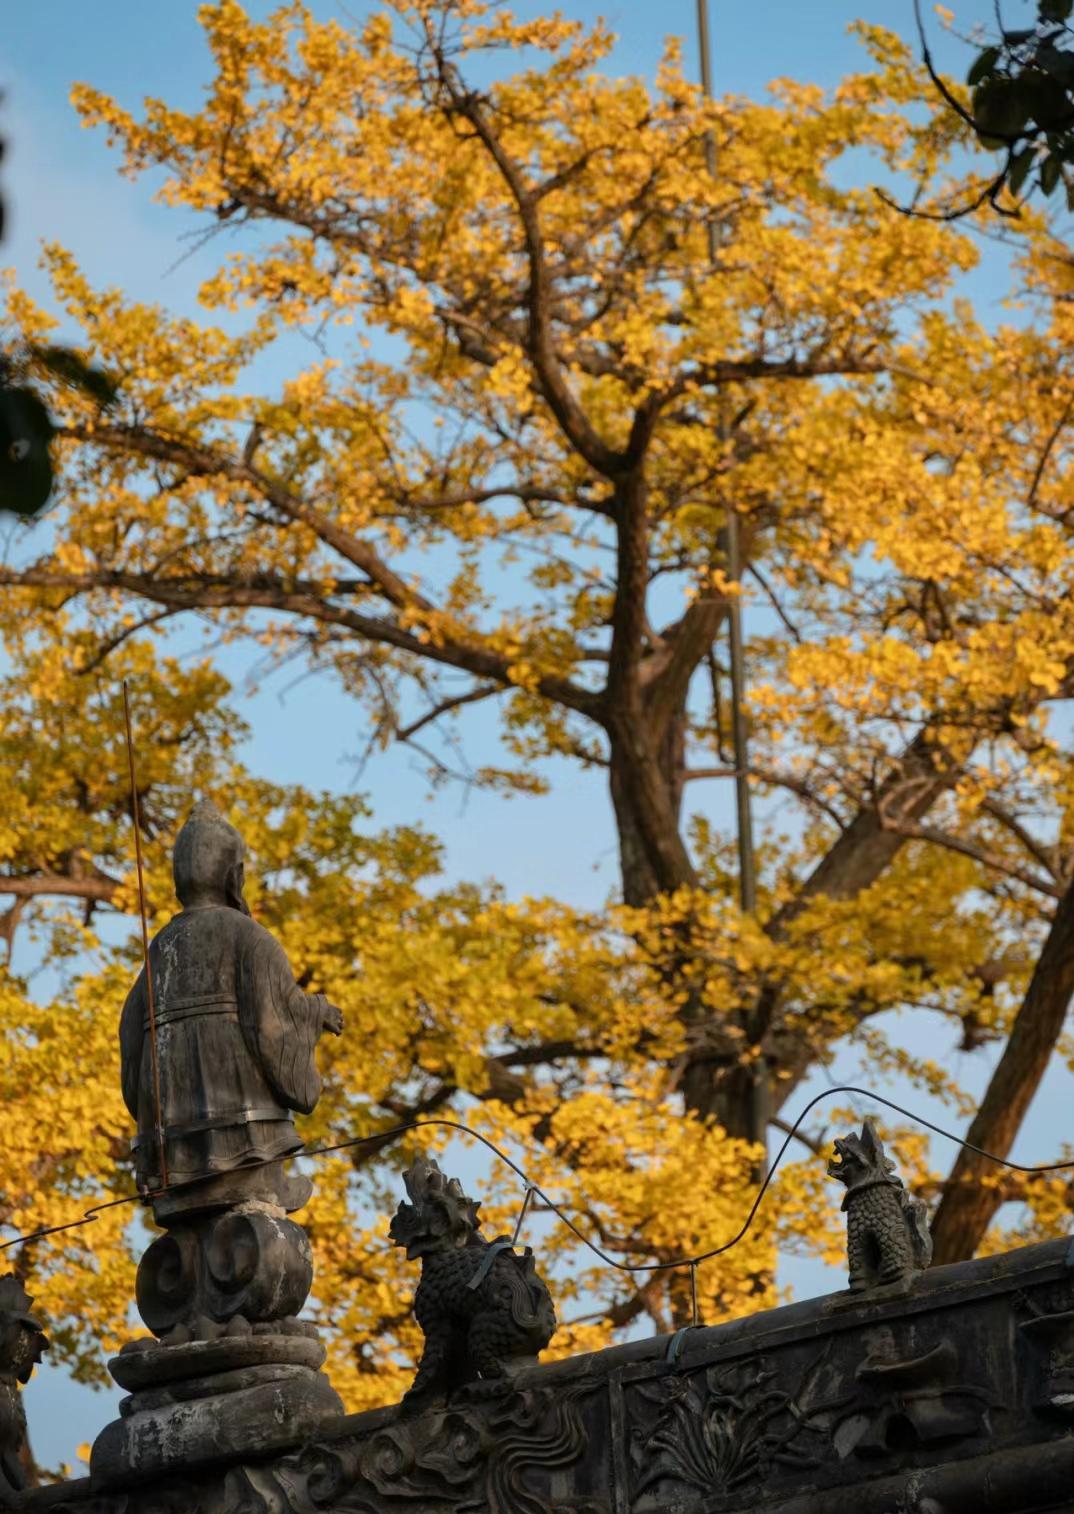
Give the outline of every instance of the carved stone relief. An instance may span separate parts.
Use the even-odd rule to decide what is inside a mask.
[[[1019,1333],[1029,1347],[1032,1406],[1037,1413],[1061,1421],[1074,1421],[1074,1297],[1069,1286],[1057,1286],[1032,1296],[1022,1293],[1017,1300],[1021,1312],[1028,1316],[1019,1322]]]
[[[830,1422],[833,1449],[841,1460],[851,1456],[873,1459],[891,1457],[985,1433],[993,1395],[984,1387],[960,1380],[958,1351],[949,1338],[919,1353],[897,1349],[891,1329],[880,1329],[868,1332],[869,1351],[855,1370],[856,1391],[844,1406],[831,1409],[825,1416]]]
[[[144,1492],[122,1493],[58,1508],[54,1514],[330,1514],[502,1514],[611,1514],[610,1503],[593,1498],[561,1499],[547,1490],[556,1477],[584,1458],[591,1440],[583,1416],[583,1402],[594,1394],[591,1384],[509,1392],[498,1402],[452,1408],[419,1417],[399,1417],[365,1439],[346,1438],[320,1443],[260,1465],[243,1464],[206,1480],[172,1480]]]
[[[809,1406],[825,1351],[806,1373],[794,1395],[779,1386],[778,1375],[761,1356],[686,1376],[671,1375],[646,1385],[634,1384],[631,1391],[630,1455],[632,1476],[630,1508],[640,1514],[665,1508],[667,1495],[686,1491],[707,1496],[742,1492],[765,1481],[773,1468],[803,1470],[818,1465],[826,1446],[823,1437],[811,1427]]]

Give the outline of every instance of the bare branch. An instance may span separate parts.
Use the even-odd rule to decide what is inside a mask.
[[[397,731],[397,739],[407,742],[422,729],[451,711],[502,692],[502,685],[485,685],[478,686],[462,694],[445,699],[409,725]]]
[[[482,108],[478,95],[466,88],[440,48],[435,51],[440,83],[451,104],[445,114],[467,120],[497,169],[516,205],[523,232],[530,275],[528,303],[528,347],[542,394],[566,438],[588,463],[608,478],[614,478],[623,470],[623,456],[602,439],[571,389],[557,357],[552,334],[552,287],[535,191],[526,185],[521,169],[511,158]]]
[[[881,819],[885,829],[894,831],[907,839],[921,840],[968,857],[991,871],[1016,880],[1037,891],[1053,898],[1062,898],[1064,888],[1052,878],[1046,878],[1008,861],[999,854],[970,839],[944,830],[903,819],[892,821]]]

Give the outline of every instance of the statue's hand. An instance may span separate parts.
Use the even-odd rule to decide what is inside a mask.
[[[343,1028],[343,1016],[341,1010],[336,1006],[329,1004],[326,1007],[323,1025],[324,1030],[337,1036],[342,1034]]]

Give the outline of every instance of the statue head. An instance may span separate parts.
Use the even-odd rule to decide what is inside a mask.
[[[401,1201],[391,1222],[389,1236],[393,1244],[405,1248],[408,1260],[415,1260],[429,1253],[454,1249],[466,1246],[481,1226],[478,1216],[480,1204],[468,1198],[458,1180],[446,1178],[435,1160],[419,1157],[403,1175],[407,1192],[412,1202]]]
[[[844,1183],[849,1190],[868,1182],[882,1181],[898,1184],[900,1180],[893,1175],[895,1163],[885,1155],[883,1144],[872,1121],[866,1118],[860,1135],[852,1133],[834,1141],[835,1154],[827,1166],[828,1175]]]
[[[43,1326],[30,1312],[32,1302],[15,1274],[0,1277],[0,1377],[13,1377],[24,1383],[28,1381],[47,1344]]]
[[[211,800],[200,800],[176,838],[173,855],[173,871],[176,895],[184,907],[221,903],[249,915],[249,910],[243,897],[245,846],[239,834],[225,819]]]

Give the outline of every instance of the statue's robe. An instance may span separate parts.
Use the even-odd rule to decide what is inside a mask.
[[[322,1090],[314,1054],[328,1007],[323,995],[307,995],[297,985],[282,947],[265,929],[239,910],[222,905],[184,909],[150,943],[162,1118],[169,1183],[228,1172],[247,1164],[273,1160],[302,1147],[290,1111],[311,1112]],[[160,1184],[159,1148],[145,972],[144,967],[125,1003],[120,1026],[122,1092],[139,1131],[134,1146],[138,1183],[142,1189]]]

